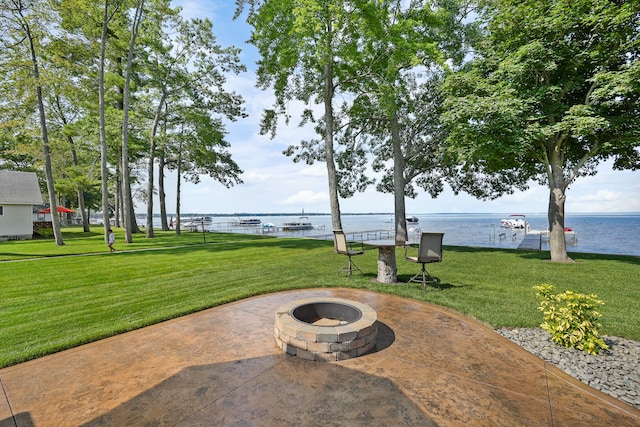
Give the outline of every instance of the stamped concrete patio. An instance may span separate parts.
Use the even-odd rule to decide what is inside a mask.
[[[232,303],[0,370],[0,426],[314,426],[463,426],[640,426],[640,411],[583,384],[537,358],[480,323],[434,305],[368,291],[344,289],[317,289],[270,294]],[[323,363],[304,360],[284,354],[274,341],[274,310],[289,301],[310,297],[344,298],[367,304],[377,312],[379,327],[376,349],[367,355],[339,362]]]

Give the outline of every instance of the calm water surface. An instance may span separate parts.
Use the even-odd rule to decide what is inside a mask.
[[[419,223],[407,225],[414,237],[421,231],[440,231],[445,233],[444,245],[510,248],[517,248],[525,234],[521,231],[503,229],[500,225],[502,218],[506,218],[509,214],[408,214],[419,218]],[[567,243],[568,252],[578,252],[612,254],[640,255],[640,213],[618,213],[614,214],[566,214],[565,225],[577,233],[577,243]],[[259,218],[262,224],[274,224],[274,229],[270,234],[282,237],[307,237],[330,238],[332,231],[330,215],[310,215],[306,218],[300,219],[299,215],[284,216],[278,215],[254,215],[246,218]],[[342,226],[346,233],[359,233],[376,230],[393,230],[393,215],[346,215],[342,216]],[[267,231],[262,227],[239,227],[233,224],[237,217],[204,214],[212,217],[212,224],[205,226],[210,231],[260,233]],[[548,230],[548,223],[546,214],[525,214],[532,230]],[[308,221],[312,223],[314,229],[301,231],[285,232],[280,229],[284,222]],[[542,250],[549,250],[548,243],[543,245]],[[189,217],[182,217],[182,223],[188,221]],[[505,233],[506,237],[500,238],[500,233]],[[155,222],[158,226],[160,222],[157,217]]]

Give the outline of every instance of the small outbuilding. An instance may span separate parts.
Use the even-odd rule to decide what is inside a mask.
[[[0,240],[20,240],[31,239],[33,235],[33,205],[42,205],[43,201],[36,172],[24,172],[4,170],[0,170]]]

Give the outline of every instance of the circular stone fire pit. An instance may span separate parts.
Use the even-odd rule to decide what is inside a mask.
[[[372,308],[364,304],[349,300],[337,298],[311,298],[289,302],[278,308],[275,315],[275,339],[279,347],[288,354],[309,360],[318,361],[335,361],[348,359],[360,356],[370,351],[375,346],[378,328],[377,323],[377,314]]]

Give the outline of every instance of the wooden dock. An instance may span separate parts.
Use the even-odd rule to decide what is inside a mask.
[[[535,230],[530,230],[528,234],[525,235],[522,241],[519,245],[517,249],[520,250],[541,250],[542,245],[542,241],[540,232]]]
[[[526,234],[517,249],[526,250],[541,250],[543,243],[548,243],[550,238],[550,234],[548,230],[541,231],[537,230],[530,230],[528,234]],[[566,230],[565,233],[565,240],[566,244],[577,244],[578,240],[577,233],[572,230]]]
[[[577,244],[578,242],[578,237],[576,232],[572,230],[565,230],[564,235],[565,233],[565,240],[567,244]],[[547,230],[540,232],[541,237],[541,241],[548,242],[550,238],[550,232]]]

